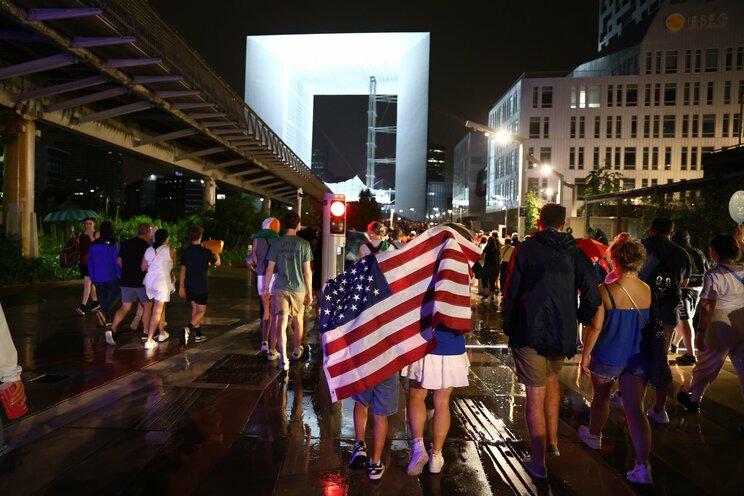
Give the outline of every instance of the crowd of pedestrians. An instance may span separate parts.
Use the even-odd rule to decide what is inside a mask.
[[[113,223],[107,221],[101,222],[100,231],[96,231],[94,219],[85,219],[85,232],[78,236],[80,260],[80,271],[84,278],[83,303],[74,309],[82,315],[95,314],[99,326],[105,329],[106,344],[116,345],[115,335],[120,331],[121,324],[136,303],[138,310],[131,327],[135,331],[140,320],[143,325],[143,336],[144,348],[148,350],[155,348],[170,337],[165,319],[166,307],[176,289],[176,277],[173,271],[178,262],[178,255],[173,247],[169,246],[169,233],[164,229],[155,229],[148,223],[139,224],[136,237],[118,243]],[[187,346],[190,336],[197,344],[207,339],[201,330],[201,323],[205,314],[208,296],[207,273],[210,265],[219,266],[221,262],[219,255],[202,246],[203,229],[199,226],[189,226],[187,233],[189,245],[180,253],[179,296],[189,302],[192,308],[190,321],[178,331],[181,346]],[[86,303],[91,296],[98,298],[90,303]],[[118,300],[122,304],[116,308]]]

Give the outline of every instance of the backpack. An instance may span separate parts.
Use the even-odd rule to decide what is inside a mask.
[[[263,238],[257,238],[256,251],[257,264],[255,269],[256,275],[264,275],[268,264],[267,256],[272,244],[273,239]],[[266,245],[264,249],[259,246],[259,243],[262,239]]]
[[[80,248],[79,243],[76,238],[72,237],[67,242],[62,249],[59,256],[59,263],[62,268],[71,268],[79,265],[80,259]]]
[[[650,273],[642,280],[647,284],[655,295],[660,306],[668,308],[675,308],[680,302],[679,286],[680,282],[676,273],[661,259],[652,254],[648,254],[648,267],[652,268]]]

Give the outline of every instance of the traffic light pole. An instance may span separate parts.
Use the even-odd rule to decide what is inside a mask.
[[[321,278],[322,284],[331,279],[335,278],[338,274],[344,270],[345,253],[346,227],[345,223],[346,217],[346,203],[344,195],[338,195],[331,193],[324,193],[323,202],[322,258]],[[335,213],[331,210],[337,210]]]

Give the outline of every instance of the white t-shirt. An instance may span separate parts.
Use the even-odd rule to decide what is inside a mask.
[[[716,300],[715,310],[734,310],[744,307],[744,283],[735,277],[734,273],[744,279],[744,265],[738,264],[718,264],[706,272],[704,276],[703,289],[701,295],[702,299]]]
[[[360,245],[359,251],[360,259],[365,257],[372,253],[366,242]],[[370,240],[369,242],[373,247],[377,248],[383,241],[378,239],[379,240]],[[394,249],[396,249],[389,244],[387,251]]]

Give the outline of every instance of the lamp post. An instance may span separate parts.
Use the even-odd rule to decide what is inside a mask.
[[[575,202],[576,185],[572,183],[566,182],[564,175],[556,170],[551,166],[547,164],[541,164],[540,172],[544,176],[551,174],[555,175],[558,179],[558,186],[556,199],[556,203],[560,204],[562,199],[562,190],[564,186],[568,187],[572,190],[571,207],[571,214],[573,214],[573,209]]]
[[[527,176],[526,171],[528,163],[526,159],[525,152],[527,139],[523,137],[511,133],[503,129],[501,130],[494,129],[487,126],[470,121],[466,121],[465,126],[478,132],[484,133],[487,137],[495,139],[498,144],[504,145],[513,142],[519,144],[518,149],[519,157],[517,205],[518,211],[518,222],[517,231],[520,238],[524,238],[525,228],[525,217],[521,216],[521,211],[526,202]]]

